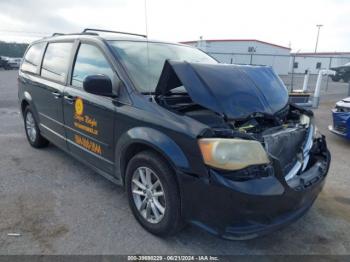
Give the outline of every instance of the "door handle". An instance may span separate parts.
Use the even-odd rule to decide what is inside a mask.
[[[73,104],[74,100],[75,102],[76,97],[70,95],[66,95],[65,94],[64,99],[68,102],[66,103]]]
[[[62,96],[62,94],[60,92],[56,91],[51,93],[53,94],[53,95],[55,99],[61,98]]]

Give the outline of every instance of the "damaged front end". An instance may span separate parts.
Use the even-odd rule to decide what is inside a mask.
[[[231,179],[246,179],[257,176],[270,175],[277,169],[272,167],[278,165],[278,170],[290,186],[296,189],[307,185],[318,179],[311,179],[310,175],[300,178],[301,174],[311,168],[327,170],[329,161],[325,158],[328,153],[324,138],[318,134],[317,129],[313,123],[313,112],[288,103],[288,93],[283,83],[270,67],[260,66],[247,66],[212,64],[206,64],[166,61],[156,91],[156,99],[159,104],[174,112],[190,117],[208,126],[199,136],[199,145],[205,162],[209,167],[226,172],[237,170],[237,175],[232,175]],[[326,160],[314,166],[316,162],[322,157]]]
[[[203,159],[208,168],[210,176],[210,186],[197,181],[192,183],[190,188],[183,190],[189,192],[188,196],[184,193],[184,203],[191,203],[194,196],[211,208],[188,215],[193,223],[213,233],[232,239],[249,238],[264,234],[301,216],[311,205],[322,188],[330,163],[330,156],[324,136],[319,134],[314,124],[312,111],[288,103],[288,92],[278,76],[267,66],[207,65],[167,61],[165,65],[157,87],[156,96],[157,103],[171,111],[196,120],[207,126],[198,136],[198,142]],[[226,203],[229,198],[235,203]]]
[[[337,135],[341,136],[345,138],[350,139],[350,97],[346,98],[341,100],[342,101],[337,102],[335,107],[332,111],[333,121],[333,125],[329,125],[329,130]]]

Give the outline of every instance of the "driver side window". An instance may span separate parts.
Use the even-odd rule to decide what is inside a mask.
[[[110,65],[100,50],[95,46],[88,44],[82,43],[79,48],[74,67],[71,81],[71,85],[75,87],[82,88],[85,77],[89,75],[93,75],[102,74],[109,77],[113,84],[115,75]]]

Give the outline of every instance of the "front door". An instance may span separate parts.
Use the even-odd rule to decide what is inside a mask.
[[[74,155],[105,172],[113,175],[114,159],[114,118],[115,106],[112,98],[87,93],[83,89],[83,81],[86,76],[91,75],[102,74],[111,78],[112,84],[116,76],[107,60],[100,49],[96,46],[85,43],[81,43],[78,49],[75,61],[72,71],[72,75],[70,83],[64,92],[64,121],[65,123],[68,148]]]

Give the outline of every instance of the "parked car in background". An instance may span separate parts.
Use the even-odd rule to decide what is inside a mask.
[[[5,57],[1,57],[0,55],[0,68],[2,68],[6,70],[10,70],[11,68],[8,62],[8,59]]]
[[[331,77],[332,80],[336,82],[343,80],[345,82],[349,82],[350,80],[350,62],[342,66],[336,67],[330,69],[336,71],[336,74],[332,76]]]
[[[335,107],[332,111],[333,119],[333,125],[330,125],[329,128],[330,131],[345,138],[350,139],[350,97],[347,97],[337,102]]]
[[[11,69],[18,69],[20,66],[22,59],[20,58],[8,58],[7,62]]]

